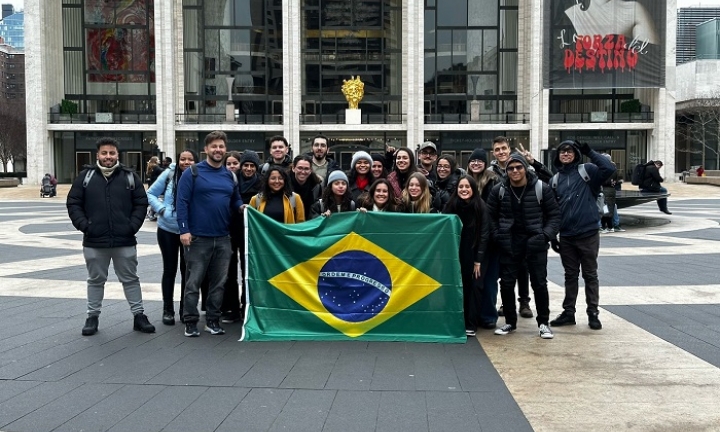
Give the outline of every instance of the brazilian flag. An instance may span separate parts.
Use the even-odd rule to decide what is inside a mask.
[[[280,224],[254,209],[248,207],[246,215],[247,267],[246,289],[249,303],[241,340],[258,341],[281,340],[349,340],[465,343],[462,288],[458,256],[461,222],[455,215],[344,212],[294,225]]]

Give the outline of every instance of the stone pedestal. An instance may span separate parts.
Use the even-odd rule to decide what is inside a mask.
[[[225,121],[229,123],[234,123],[235,121],[235,104],[232,102],[227,102],[226,105],[226,117]]]
[[[476,100],[472,100],[470,103],[470,121],[473,122],[479,122],[480,120],[480,101]]]
[[[361,109],[345,109],[345,125],[360,125],[362,121],[361,114]]]

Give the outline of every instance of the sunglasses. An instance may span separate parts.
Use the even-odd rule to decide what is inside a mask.
[[[506,171],[510,172],[515,171],[520,171],[524,170],[524,167],[521,165],[515,165],[511,166],[506,167]]]

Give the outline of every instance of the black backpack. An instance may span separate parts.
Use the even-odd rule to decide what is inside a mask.
[[[632,172],[631,179],[631,184],[639,187],[642,183],[645,175],[645,170],[648,164],[644,164],[640,163],[642,164],[637,164],[634,168]]]

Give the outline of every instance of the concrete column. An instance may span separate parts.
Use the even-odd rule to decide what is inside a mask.
[[[407,146],[413,148],[424,140],[424,103],[423,94],[424,66],[424,2],[409,0],[404,0],[402,4],[403,16],[402,20],[404,47],[402,55],[402,65],[404,78],[405,95],[403,103],[404,111],[407,115]]]
[[[283,0],[282,4],[283,26],[283,93],[284,97],[283,110],[283,133],[290,143],[294,156],[300,153],[300,131],[301,95],[302,64],[300,50],[302,44],[301,37],[301,6],[299,1]]]
[[[543,2],[520,2],[519,21],[519,31],[527,34],[521,35],[519,43],[519,55],[523,52],[528,53],[519,61],[520,69],[524,74],[519,76],[518,87],[528,92],[523,95],[518,94],[518,104],[521,100],[529,103],[523,107],[530,109],[521,111],[530,113],[530,152],[537,157],[540,157],[540,151],[547,148],[546,138],[548,133],[547,116],[549,104],[549,91],[543,89],[543,72],[542,68],[543,40]],[[523,83],[523,77],[527,77],[527,84]],[[523,44],[529,48],[524,50]],[[523,21],[528,25],[523,25]]]
[[[155,77],[157,140],[158,148],[175,161],[176,157],[174,125],[175,112],[176,76],[178,72],[176,68],[177,49],[178,45],[173,33],[173,25],[175,17],[174,11],[175,7],[180,7],[180,18],[182,14],[182,4],[180,0],[170,2],[156,2],[154,11],[155,39],[156,52],[155,61]],[[182,65],[179,70],[182,74]],[[182,43],[179,47],[182,51]]]

